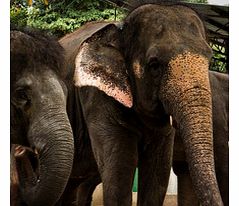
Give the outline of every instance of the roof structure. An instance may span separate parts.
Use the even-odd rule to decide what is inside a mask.
[[[228,39],[229,37],[229,8],[228,6],[224,6],[205,4],[190,4],[192,8],[196,9],[201,14],[204,16],[205,24],[205,25],[209,32],[209,36],[211,37],[215,37],[224,39]]]
[[[214,54],[213,58],[212,59],[210,69],[215,70],[222,72],[229,72],[229,8],[228,6],[224,6],[205,4],[196,4],[188,3],[189,5],[201,14],[203,15],[205,24],[207,31],[209,43],[213,50]]]
[[[197,11],[203,16],[205,24],[207,30],[208,38],[210,44],[213,50],[215,55],[213,57],[211,64],[211,69],[220,71],[224,72],[228,72],[229,70],[229,63],[228,65],[229,57],[229,8],[228,6],[224,6],[207,4],[199,4],[183,2],[187,5],[188,4],[189,6]],[[130,6],[127,0],[105,0],[119,7],[123,8],[130,7]]]

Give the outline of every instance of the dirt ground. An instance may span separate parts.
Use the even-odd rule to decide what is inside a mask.
[[[167,195],[165,201],[164,202],[164,206],[177,206],[177,195]]]
[[[102,195],[102,185],[100,184],[96,189],[93,196],[93,206],[103,206]],[[167,195],[163,206],[177,206],[177,196],[175,195]],[[137,197],[137,193],[135,192],[133,192],[133,202],[132,206],[136,206]]]

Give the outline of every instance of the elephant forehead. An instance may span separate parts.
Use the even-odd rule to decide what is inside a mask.
[[[130,90],[129,84],[126,76],[119,70],[113,69],[121,66],[124,67],[124,65],[116,65],[122,63],[115,58],[111,59],[111,64],[107,58],[105,53],[98,52],[96,56],[94,52],[92,52],[88,43],[84,43],[81,48],[76,58],[75,63],[76,69],[75,67],[74,82],[75,86],[79,87],[86,86],[93,86],[106,93],[107,95],[112,97],[122,104],[127,107],[132,107],[132,96]]]

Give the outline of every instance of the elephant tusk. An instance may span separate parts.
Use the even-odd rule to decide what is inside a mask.
[[[25,148],[21,146],[17,146],[15,149],[15,155],[14,153],[15,157],[20,157],[24,155],[26,151],[26,149]]]
[[[171,115],[170,116],[170,125],[173,126],[173,119]]]
[[[35,147],[34,152],[37,156],[39,154],[36,148]]]

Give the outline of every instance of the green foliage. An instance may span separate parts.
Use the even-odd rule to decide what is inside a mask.
[[[212,47],[213,51],[213,56],[210,67],[210,70],[216,71],[224,73],[226,73],[228,72],[227,69],[228,64],[227,59],[228,58],[226,54],[225,47],[224,47],[214,44],[209,45]]]
[[[27,23],[27,9],[25,7],[21,6],[12,6],[10,9],[10,11],[11,23],[17,25],[21,26],[25,26]]]
[[[43,1],[34,1],[33,7],[29,7],[22,1],[17,0],[11,6],[10,16],[11,18],[11,23],[22,26],[28,26],[44,30],[47,30],[54,35],[61,36],[67,33],[72,32],[79,27],[87,22],[92,21],[107,20],[109,21],[122,19],[124,15],[124,11],[120,9],[115,10],[113,6],[97,0],[88,0],[60,1],[55,1],[49,4],[48,6],[44,5]],[[116,12],[116,18],[114,17]]]
[[[116,8],[117,10],[110,4],[102,0],[53,0],[49,1],[49,5],[44,4],[44,0],[34,0],[32,7],[28,6],[28,0],[11,0],[11,4],[10,15],[11,23],[15,24],[19,26],[29,26],[43,30],[47,30],[51,33],[59,37],[64,35],[67,33],[72,32],[79,27],[89,21],[106,20],[112,21],[113,20],[120,20],[124,17],[125,13],[123,9]],[[191,2],[195,2],[206,3],[208,0],[187,0]]]

